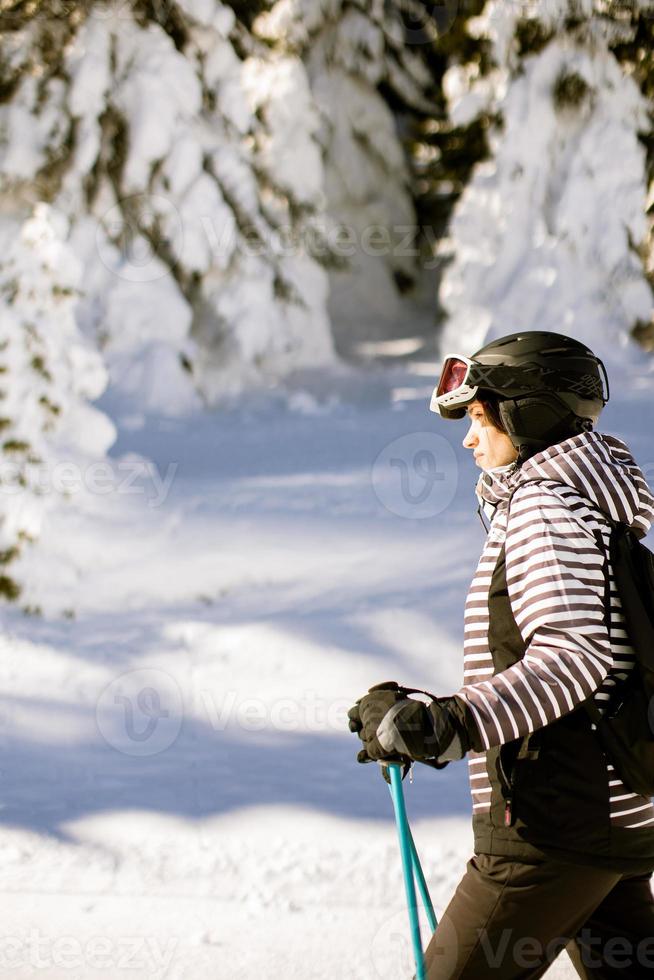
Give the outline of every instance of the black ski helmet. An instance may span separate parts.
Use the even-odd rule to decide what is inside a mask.
[[[579,433],[592,430],[609,398],[608,378],[603,363],[583,343],[563,335],[541,331],[525,331],[491,341],[469,358],[446,357],[440,381],[432,400],[431,408],[446,418],[457,419],[464,417],[467,405],[476,399],[483,400],[485,391],[497,396],[500,418],[511,440],[523,459],[540,450]]]

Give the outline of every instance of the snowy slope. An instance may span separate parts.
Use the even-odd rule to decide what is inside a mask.
[[[307,386],[234,405],[230,411],[191,422],[123,417],[106,492],[82,492],[50,524],[33,571],[45,614],[40,620],[6,611],[2,648],[2,851],[5,928],[4,963],[22,963],[21,976],[87,980],[106,975],[202,980],[248,980],[265,974],[304,980],[399,980],[412,975],[398,857],[387,789],[374,767],[357,767],[355,741],[344,725],[345,710],[370,684],[390,677],[446,695],[460,684],[463,598],[484,536],[474,513],[475,468],[460,446],[463,428],[446,426],[426,411],[432,365],[417,361],[400,371],[322,378],[330,397],[312,395]],[[464,765],[438,773],[419,768],[406,796],[438,913],[443,910],[470,854],[469,797]],[[644,415],[649,396],[646,388],[606,410],[607,430],[626,433],[651,479],[654,466]],[[549,975],[573,976],[564,958]]]

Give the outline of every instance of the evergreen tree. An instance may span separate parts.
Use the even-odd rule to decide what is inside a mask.
[[[5,43],[5,103],[0,107],[1,173],[15,202],[48,200],[71,218],[70,242],[84,266],[85,296],[78,310],[84,329],[97,335],[110,371],[114,392],[144,408],[175,413],[196,408],[198,391],[209,399],[269,372],[331,359],[331,340],[326,309],[327,278],[317,253],[325,253],[321,212],[323,176],[320,149],[315,138],[318,122],[302,64],[296,57],[274,57],[252,37],[231,8],[214,0],[181,0],[177,3],[85,4],[60,21],[46,5],[29,18],[16,15]]]
[[[448,226],[454,208],[469,180],[476,164],[490,156],[488,133],[500,121],[497,113],[478,92],[464,100],[453,101],[453,95],[462,82],[466,87],[473,78],[481,91],[493,86],[495,66],[490,39],[474,34],[475,18],[481,14],[487,0],[453,0],[445,4],[425,5],[437,17],[434,30],[421,38],[425,58],[433,80],[433,96],[429,112],[412,117],[407,128],[413,192],[421,235],[421,256],[430,276],[430,300],[434,307],[437,323],[445,319],[445,311],[438,304],[437,294],[439,279],[452,257],[448,235]]]
[[[375,0],[280,0],[253,22],[253,31],[277,51],[302,57],[308,72],[312,92],[322,118],[321,138],[325,159],[326,210],[339,226],[335,246],[342,263],[332,270],[329,308],[338,349],[350,354],[358,342],[397,335],[406,317],[403,298],[419,278],[417,230],[410,165],[403,139],[401,119],[431,112],[432,78],[425,59],[425,44],[407,44],[406,24],[399,6]]]
[[[22,590],[10,567],[20,556],[24,545],[38,537],[45,514],[66,486],[61,466],[74,466],[80,473],[75,485],[82,487],[81,469],[86,462],[102,457],[115,438],[114,427],[107,418],[87,403],[101,394],[108,380],[100,356],[79,333],[75,319],[81,269],[66,242],[67,220],[42,203],[23,225],[2,222],[0,242],[0,379],[0,430],[2,455],[0,473],[0,595],[15,600]]]
[[[634,78],[649,106],[648,123],[637,133],[646,151],[648,192],[647,201],[647,224],[646,237],[641,241],[633,241],[633,247],[642,260],[648,280],[654,290],[654,1],[644,2],[623,4],[623,15],[627,28],[623,36],[611,42],[611,49],[623,68]],[[647,317],[637,317],[632,329],[632,336],[648,350],[654,350],[654,314]]]

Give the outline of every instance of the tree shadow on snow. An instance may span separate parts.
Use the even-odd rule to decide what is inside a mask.
[[[393,817],[388,791],[376,764],[363,766],[356,763],[357,739],[308,733],[273,734],[267,732],[215,731],[212,726],[194,719],[184,719],[176,739],[151,756],[133,756],[111,745],[100,735],[76,744],[58,744],[54,738],[46,744],[8,735],[3,742],[3,788],[0,821],[6,827],[18,827],[74,843],[75,839],[65,824],[88,816],[116,811],[145,811],[195,820],[251,807],[290,806],[311,809],[350,819],[391,821]],[[405,782],[409,812],[412,818],[436,818],[470,814],[470,802],[465,764],[457,763],[438,773],[418,764],[412,786]],[[31,706],[43,712],[45,704]]]

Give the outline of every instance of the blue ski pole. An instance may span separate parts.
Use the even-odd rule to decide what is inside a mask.
[[[430,927],[434,931],[437,923],[434,911],[408,822],[402,786],[401,765],[396,763],[381,763],[387,768],[390,779],[389,786],[394,808],[400,848],[404,881],[409,915],[411,936],[416,966],[416,980],[425,980],[426,977],[414,878],[416,877]]]
[[[414,840],[409,827],[408,829],[413,863],[414,876],[415,875],[425,911],[426,917],[430,928],[433,933],[437,929],[437,920],[424,875],[418,856]]]

